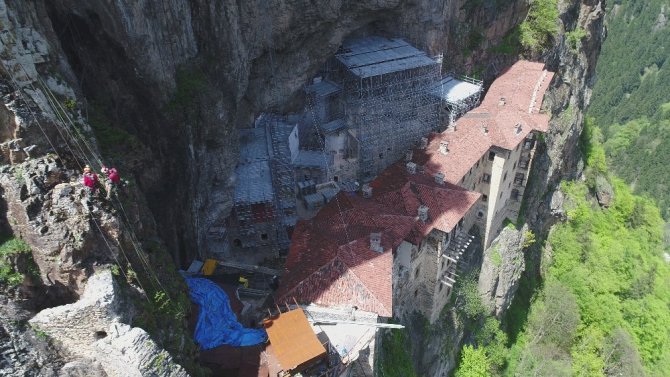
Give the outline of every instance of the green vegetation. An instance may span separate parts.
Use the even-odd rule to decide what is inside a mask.
[[[633,184],[636,192],[644,194],[654,198],[661,211],[662,215],[666,220],[670,219],[670,188],[668,180],[663,178],[670,177],[670,164],[667,163],[666,158],[670,152],[670,103],[661,106],[653,118],[649,119],[645,117],[630,121],[623,125],[612,125],[609,129],[609,134],[605,143],[605,151],[608,158],[612,163],[612,169],[624,180]]]
[[[464,346],[461,354],[460,367],[455,374],[456,377],[490,377],[489,368],[489,362],[487,356],[482,348],[475,348],[469,345]]]
[[[563,183],[562,190],[566,197],[567,221],[554,227],[546,240],[530,235],[526,238],[529,247],[545,249],[542,261],[525,258],[530,271],[541,271],[542,275],[524,275],[514,302],[500,324],[493,318],[478,313],[480,327],[471,327],[456,375],[485,365],[493,376],[667,376],[670,369],[670,265],[663,260],[663,252],[669,250],[670,230],[664,239],[664,218],[670,219],[670,187],[666,181],[670,174],[670,165],[663,160],[670,152],[670,98],[667,93],[670,82],[670,67],[666,61],[670,50],[670,28],[659,14],[666,4],[659,0],[608,2],[610,12],[607,37],[598,66],[598,81],[594,90],[592,106],[579,144],[585,161],[584,181]],[[556,2],[535,1],[526,22],[519,29],[519,39],[526,50],[537,51],[555,35],[556,17],[538,17],[555,11]],[[601,208],[594,197],[595,188],[612,185],[614,196],[609,208]],[[566,33],[566,44],[574,50],[578,50],[587,33],[579,28]],[[563,121],[569,122],[574,112],[566,110]]]
[[[487,311],[481,300],[478,289],[477,274],[469,274],[458,280],[455,288],[456,296],[455,305],[458,312],[466,319],[476,321],[486,314]]]
[[[142,145],[138,138],[124,130],[113,125],[112,121],[107,117],[101,107],[93,105],[89,109],[88,116],[88,121],[98,142],[102,154],[106,157],[120,158],[133,153],[138,154],[137,150],[141,148]]]
[[[494,266],[499,267],[502,265],[502,258],[499,251],[497,247],[491,251],[491,260]]]
[[[70,111],[74,111],[76,109],[77,105],[76,99],[68,98],[64,101],[64,107]]]
[[[521,47],[519,31],[518,27],[514,28],[504,36],[501,42],[497,45],[491,48],[491,51],[495,53],[506,54],[517,54]]]
[[[623,0],[608,3],[608,35],[603,45],[596,70],[597,78],[588,115],[593,116],[606,135],[610,126],[645,117],[651,118],[660,106],[669,100],[667,89],[670,85],[670,61],[668,57],[670,49],[670,27],[659,22],[659,17],[664,7],[667,18],[667,2],[660,0],[646,0],[642,1]]]
[[[151,367],[157,371],[160,374],[164,373],[164,364],[167,359],[168,355],[163,349],[154,359],[151,364]]]
[[[470,30],[466,37],[466,44],[463,51],[463,55],[467,57],[481,45],[485,38],[480,29],[474,29]]]
[[[11,287],[20,285],[24,279],[24,275],[17,271],[15,264],[15,257],[21,254],[26,254],[30,253],[31,249],[23,240],[15,238],[9,238],[0,244],[0,283]]]
[[[579,309],[580,320],[574,341],[565,345],[564,351],[570,351],[573,373],[583,375],[599,375],[604,368],[606,360],[601,351],[610,345],[607,341],[615,331],[624,331],[631,334],[643,361],[649,371],[670,367],[670,334],[663,324],[670,323],[670,314],[666,308],[670,300],[670,271],[661,258],[662,248],[662,220],[652,202],[647,199],[632,195],[624,183],[617,179],[613,179],[615,191],[615,200],[609,210],[602,210],[596,207],[587,198],[588,188],[583,183],[568,183],[563,186],[573,207],[568,212],[569,221],[556,227],[548,240],[553,250],[553,261],[548,270],[548,286],[563,286],[572,294]],[[527,338],[534,334],[532,320],[528,321],[532,323],[527,331]]]
[[[408,348],[409,342],[408,337],[406,333],[406,329],[394,329],[385,333],[382,343],[382,348],[381,375],[385,377],[417,377]]]
[[[578,51],[581,45],[581,41],[586,37],[587,33],[583,28],[577,28],[574,30],[566,33],[566,40],[568,45],[574,52]]]
[[[524,241],[522,247],[524,249],[526,249],[535,244],[536,240],[535,234],[530,230],[528,230],[524,232]]]
[[[669,176],[670,168],[665,161],[665,156],[670,150],[670,109],[668,91],[670,84],[670,29],[660,14],[667,11],[667,4],[660,0],[639,1],[623,0],[609,3],[608,36],[604,43],[596,71],[598,79],[594,88],[589,114],[603,131],[606,152],[612,171],[633,186],[635,192],[654,198],[664,218],[670,221],[670,188],[665,178]]]
[[[177,71],[176,80],[176,90],[171,100],[165,108],[172,113],[189,111],[189,109],[205,89],[206,85],[206,77],[202,71],[195,69],[182,68]]]
[[[119,285],[124,291],[123,296],[129,298],[138,313],[133,318],[132,325],[144,329],[158,346],[166,350],[178,364],[182,365],[192,376],[206,375],[202,367],[197,364],[196,360],[199,349],[193,341],[186,323],[186,316],[190,309],[191,305],[186,284],[182,276],[178,273],[168,252],[161,243],[153,240],[144,243],[138,248],[137,253],[127,253],[131,264],[121,265],[114,265],[110,267],[112,274]],[[140,259],[146,260],[149,268]],[[142,288],[141,291],[132,287]]]
[[[633,195],[628,187],[619,179],[611,178],[615,192],[614,202],[608,210],[597,209],[587,198],[589,188],[583,183],[565,183],[564,189],[571,204],[568,214],[569,221],[556,227],[548,241],[554,252],[553,262],[548,270],[548,281],[566,286],[575,297],[581,319],[570,351],[573,374],[602,375],[605,370],[615,370],[621,367],[605,350],[616,351],[618,359],[637,361],[631,365],[644,364],[649,374],[670,370],[670,334],[665,324],[670,323],[670,314],[667,309],[670,302],[670,268],[662,261],[663,241],[663,222],[654,204],[648,199]],[[588,132],[593,138],[590,143],[585,139],[588,162],[596,164],[595,168],[589,165],[589,169],[600,170],[604,153],[603,147],[597,141],[599,133],[595,127]]]
[[[601,145],[603,137],[602,136],[602,132],[593,123],[591,119],[586,119],[584,124],[582,133],[580,136],[580,141],[579,145],[585,164],[585,169],[584,174],[586,178],[587,186],[591,188],[595,187],[597,177],[606,175],[608,170],[605,152]]]
[[[519,24],[519,41],[523,47],[531,51],[539,51],[547,47],[558,31],[558,26],[557,22],[559,14],[557,4],[557,0],[533,0],[530,5],[529,13],[523,23]]]
[[[564,182],[562,189],[566,196],[567,221],[555,226],[545,242],[552,255],[543,262],[544,279],[540,285],[537,280],[523,290],[535,288],[535,295],[526,311],[514,304],[502,323],[509,333],[502,332],[498,321],[486,315],[476,293],[474,282],[463,281],[463,287],[457,294],[461,309],[471,318],[478,318],[479,326],[468,327],[475,339],[463,350],[457,376],[472,370],[480,371],[483,364],[493,376],[643,376],[662,376],[670,370],[670,331],[667,326],[670,321],[670,265],[663,260],[663,222],[658,210],[650,199],[634,195],[624,182],[606,174],[604,146],[598,141],[603,135],[590,123],[581,142],[587,164],[587,182]],[[593,189],[588,183],[603,175],[614,187],[614,198],[609,208],[601,209],[593,198]]]
[[[30,329],[32,330],[36,337],[42,340],[48,340],[49,337],[48,337],[47,333],[37,327],[37,326],[30,324]]]
[[[13,173],[14,175],[14,177],[19,185],[21,185],[25,184],[25,180],[24,171],[22,167],[20,166],[16,166]]]
[[[499,321],[490,315],[489,311],[483,303],[477,287],[477,274],[472,273],[465,276],[456,283],[455,294],[456,298],[454,305],[457,312],[464,322],[466,330],[473,335],[469,344],[465,345],[461,352],[460,361],[455,373],[456,376],[489,376],[503,369],[507,361],[507,348],[508,338],[506,333],[501,328]],[[494,255],[499,253],[495,250]]]

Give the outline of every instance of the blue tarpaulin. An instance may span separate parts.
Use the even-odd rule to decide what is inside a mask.
[[[242,346],[250,346],[265,342],[268,338],[264,329],[256,329],[244,328],[237,320],[235,314],[231,308],[228,296],[220,287],[210,280],[202,278],[186,278],[191,300],[200,306],[198,321],[195,329],[194,338],[202,349],[211,349],[221,345]]]

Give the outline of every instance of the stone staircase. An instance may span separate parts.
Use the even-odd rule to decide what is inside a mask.
[[[462,266],[469,264],[469,257],[471,253],[466,252],[468,248],[474,240],[474,236],[468,234],[463,232],[457,232],[454,238],[446,249],[442,254],[442,258],[445,258],[450,264],[440,278],[441,282],[450,287],[453,287],[459,274],[463,270]]]

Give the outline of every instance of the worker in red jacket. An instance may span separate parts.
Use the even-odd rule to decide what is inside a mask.
[[[91,169],[89,165],[86,165],[83,170],[83,183],[86,188],[89,197],[91,197],[95,194],[97,187],[98,181],[98,177]]]
[[[106,175],[105,184],[105,188],[107,192],[106,199],[110,199],[112,193],[116,192],[117,189],[121,181],[120,176],[116,168],[113,167],[109,168],[103,165],[101,171]]]

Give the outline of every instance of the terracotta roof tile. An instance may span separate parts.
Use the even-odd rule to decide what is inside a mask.
[[[424,150],[415,150],[413,161],[430,173],[443,172],[448,182],[458,184],[471,167],[493,146],[511,150],[516,148],[532,130],[544,132],[548,130],[550,116],[538,113],[545,93],[554,74],[544,70],[544,64],[525,61],[519,61],[494,81],[480,106],[470,111],[456,122],[454,130],[449,130],[442,133],[430,135],[428,147]],[[445,155],[439,152],[439,147],[442,142],[448,142],[449,152]],[[522,126],[518,130],[517,125]]]
[[[392,250],[405,240],[417,245],[433,228],[449,233],[479,199],[480,194],[468,191],[456,185],[468,171],[493,146],[514,149],[531,130],[547,131],[549,116],[537,113],[553,73],[545,72],[542,63],[522,62],[517,63],[493,83],[481,106],[471,111],[457,122],[456,130],[431,135],[427,149],[415,151],[413,161],[419,164],[422,171],[415,174],[407,173],[404,162],[399,162],[384,170],[372,183],[373,197],[368,200],[354,194],[341,192],[332,200],[311,220],[299,222],[294,231],[286,265],[286,270],[276,295],[278,302],[297,300],[304,303],[311,302],[327,306],[356,307],[385,316],[392,316],[392,277],[393,261]],[[370,250],[370,233],[381,233],[382,253]],[[419,221],[417,209],[422,205],[429,207],[427,222]],[[445,155],[437,151],[441,141],[449,141],[449,152]],[[442,171],[446,182],[438,184],[432,175]],[[499,106],[499,99],[505,96],[505,105]],[[521,123],[520,132],[515,131],[517,123]],[[488,133],[484,134],[482,125],[486,125]]]
[[[392,316],[392,279],[393,259],[392,252],[404,239],[416,244],[433,229],[449,232],[481,196],[450,184],[439,184],[431,177],[424,174],[408,174],[400,161],[383,172],[372,184],[374,188],[373,197],[368,199],[341,192],[311,220],[299,222],[296,227],[286,264],[287,272],[276,295],[279,301],[290,301],[294,298],[301,302],[312,302],[326,306],[357,307],[362,310],[374,312],[382,316]],[[381,245],[384,251],[380,253],[370,250],[370,233],[381,233]],[[417,209],[421,204],[429,206],[429,219],[425,223],[418,220]]]

